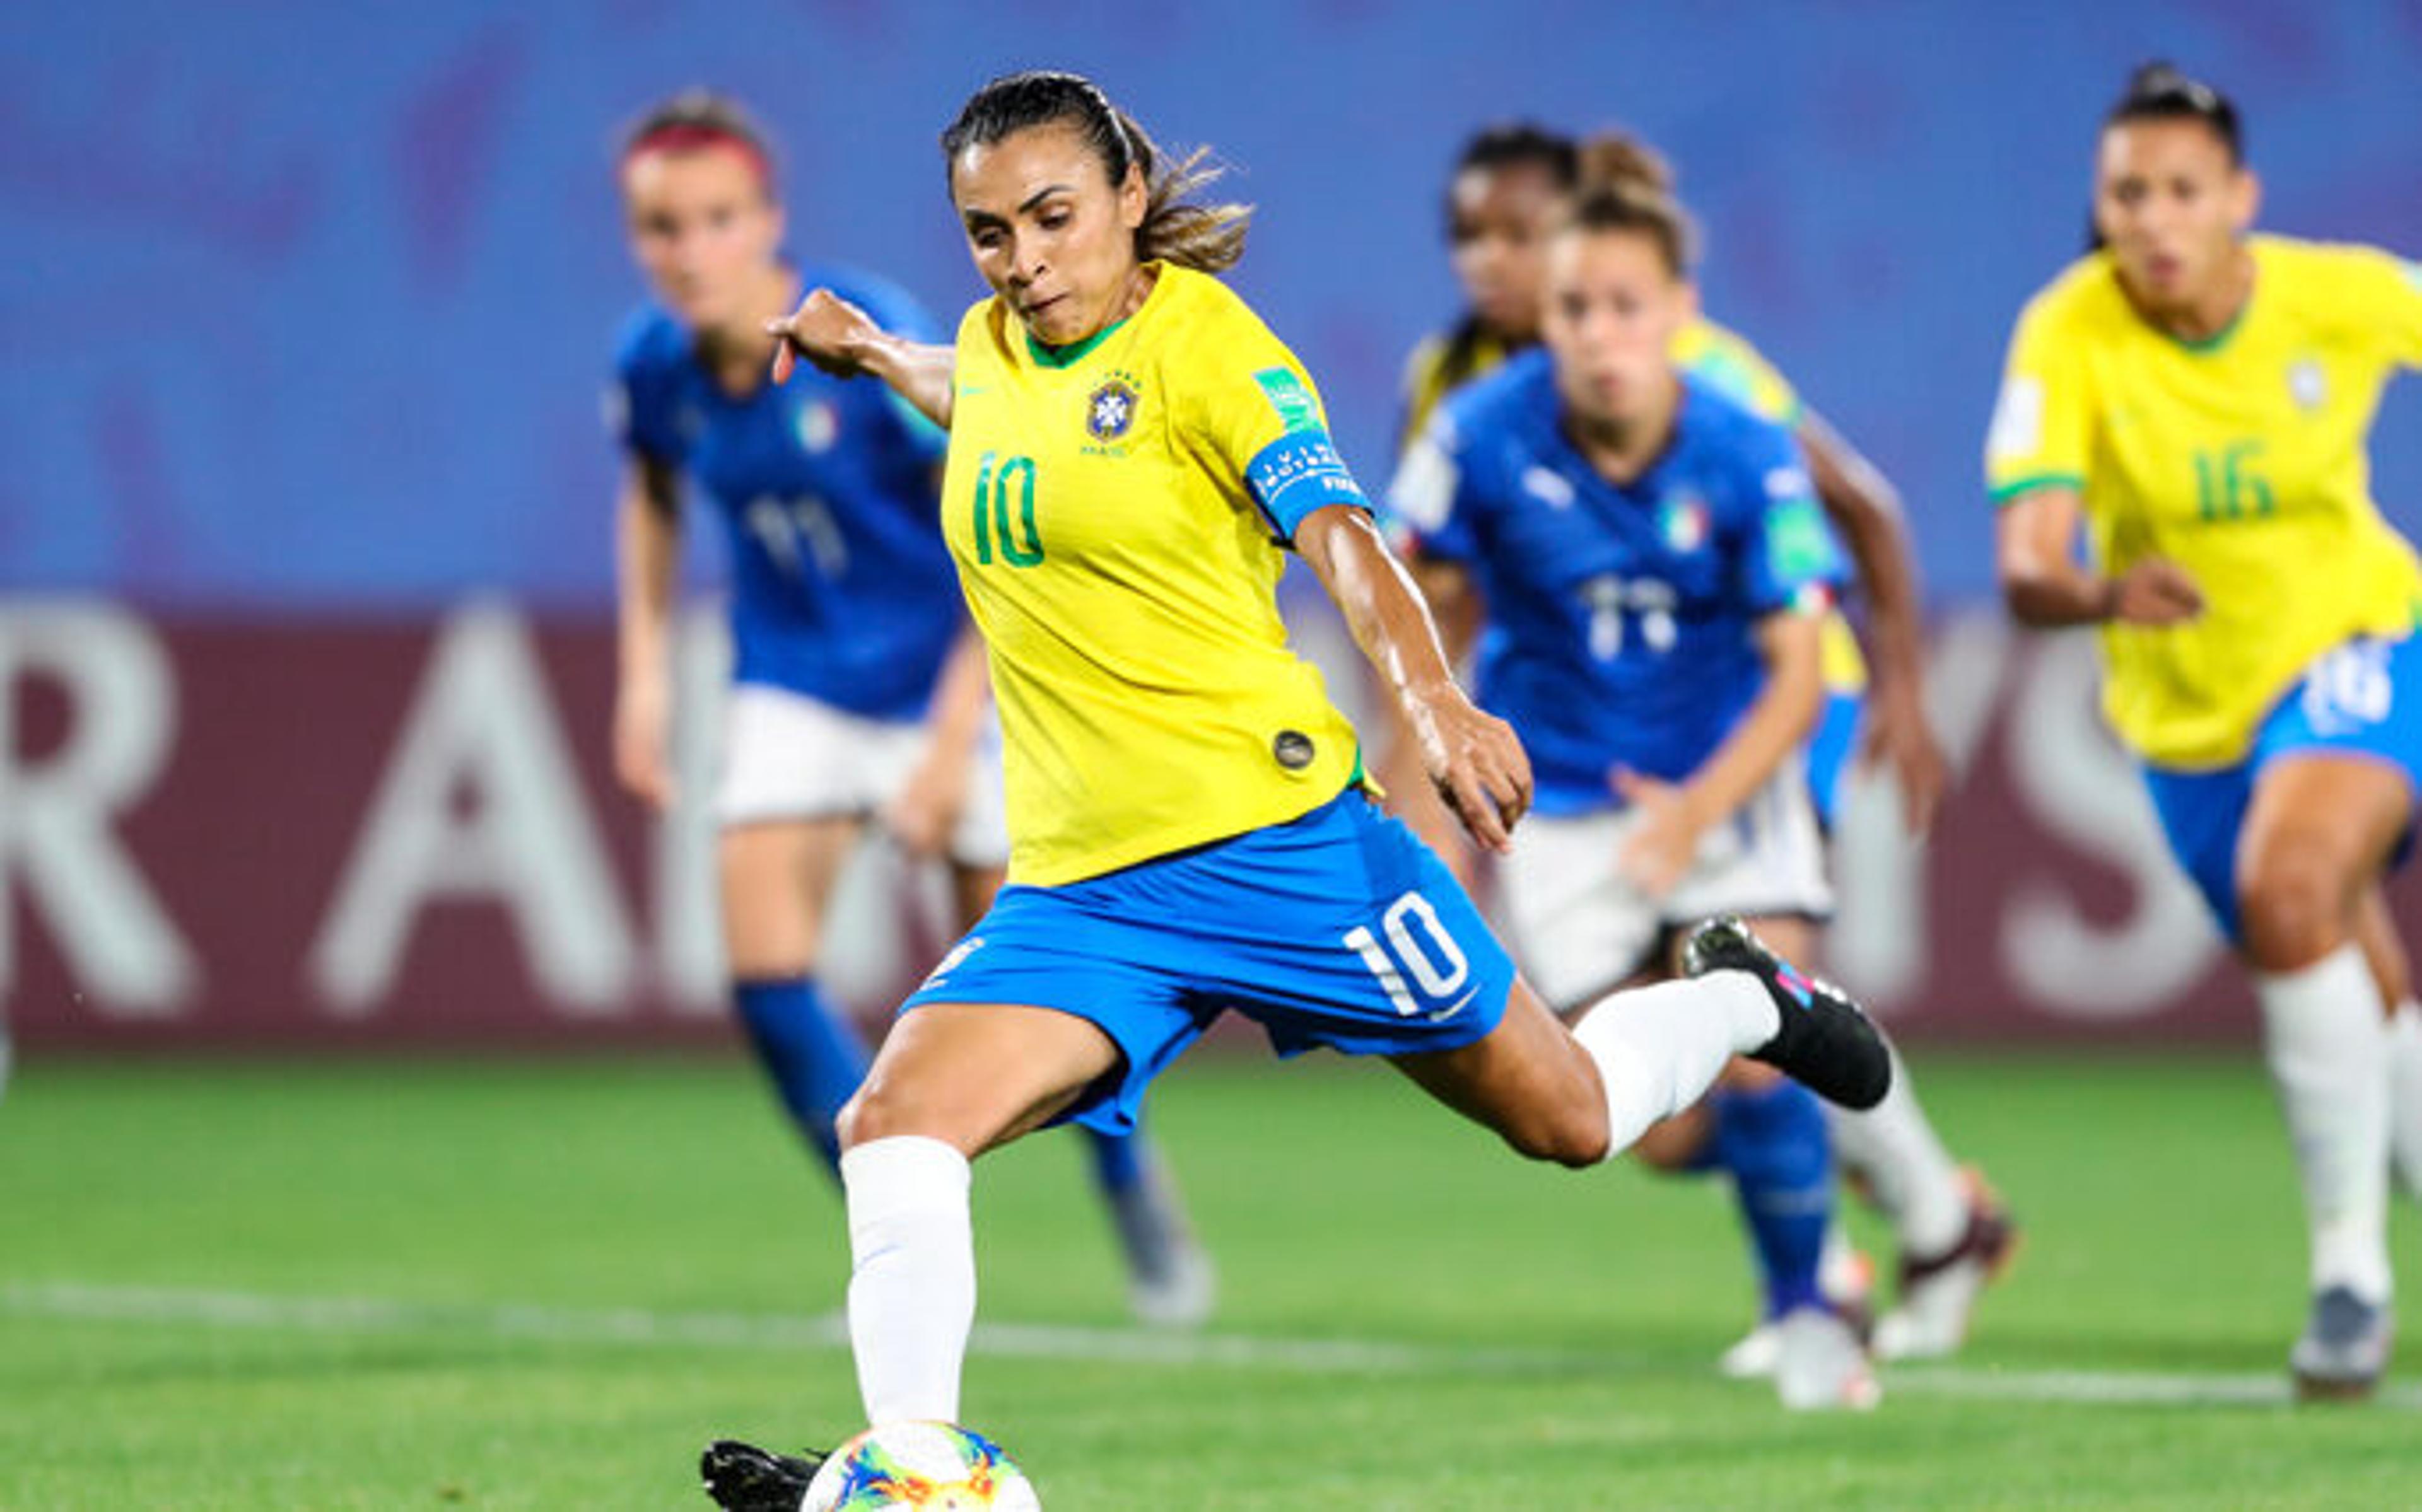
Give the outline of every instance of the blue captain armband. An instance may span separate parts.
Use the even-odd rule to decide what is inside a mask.
[[[1369,512],[1368,502],[1325,430],[1314,428],[1289,432],[1258,452],[1243,471],[1247,488],[1279,541],[1291,542],[1299,524],[1319,508],[1338,503]]]

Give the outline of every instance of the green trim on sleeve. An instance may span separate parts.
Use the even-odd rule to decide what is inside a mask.
[[[2053,472],[2027,475],[1990,490],[1989,496],[1997,507],[2005,507],[2030,493],[2052,488],[2067,488],[2083,492],[2085,481],[2082,475]]]

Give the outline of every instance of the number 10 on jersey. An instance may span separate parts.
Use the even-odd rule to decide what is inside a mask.
[[[973,498],[973,535],[978,564],[992,565],[997,545],[1009,566],[1022,568],[1036,566],[1045,559],[1035,517],[1035,464],[1030,457],[1018,456],[1003,460],[989,450],[982,455]],[[1016,516],[1013,522],[1011,497],[1016,495]]]

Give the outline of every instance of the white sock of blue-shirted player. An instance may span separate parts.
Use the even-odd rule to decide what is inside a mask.
[[[1949,1251],[1965,1235],[1970,1201],[1959,1171],[1917,1100],[1906,1068],[1895,1050],[1891,1084],[1881,1104],[1861,1113],[1825,1104],[1837,1161],[1845,1171],[1864,1177],[1894,1231],[1902,1254],[1930,1258]]]
[[[863,1404],[871,1426],[903,1420],[958,1421],[962,1366],[973,1320],[976,1290],[967,1161],[956,1148],[937,1139],[897,1135],[869,1142],[842,1152],[840,1167],[847,1199],[854,1266],[848,1297],[850,1331]]]
[[[1707,1090],[1732,1055],[1754,1050],[1771,1040],[1781,1028],[1777,1010],[1764,985],[1745,972],[1721,971],[1695,979],[1673,981],[1615,993],[1600,1001],[1575,1026],[1572,1033],[1596,1064],[1606,1090],[1610,1121],[1610,1158],[1629,1146],[1653,1123],[1691,1106]]]
[[[2389,1021],[2390,1112],[2392,1172],[2410,1198],[2422,1202],[2422,1005],[2409,999],[2400,1004]]]
[[[2385,1207],[2388,1160],[2388,1034],[2380,995],[2358,946],[2350,943],[2306,968],[2285,974],[2256,973],[2257,994],[2262,1009],[2266,1057],[2281,1100],[2305,1198],[2310,1228],[2312,1286],[2316,1293],[2343,1285],[2368,1302],[2385,1302],[2393,1289],[2386,1240]]]

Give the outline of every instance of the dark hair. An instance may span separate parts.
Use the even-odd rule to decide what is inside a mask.
[[[646,152],[655,150],[688,151],[717,144],[735,147],[753,162],[767,198],[778,197],[775,185],[777,155],[770,137],[737,101],[702,87],[687,89],[651,107],[623,132],[615,160],[619,167]]]
[[[1519,120],[1485,126],[1467,140],[1455,162],[1454,177],[1471,170],[1489,170],[1525,166],[1536,167],[1549,176],[1559,188],[1569,189],[1576,180],[1577,154],[1573,140],[1529,120]]]
[[[2216,135],[2227,151],[2232,166],[2244,163],[2242,130],[2237,105],[2219,90],[2190,76],[2167,61],[2153,61],[2139,66],[2131,73],[2125,91],[2105,116],[2104,128],[2143,120],[2200,120]]]
[[[948,168],[970,147],[995,144],[1018,132],[1061,121],[1076,127],[1101,164],[1113,189],[1123,184],[1131,167],[1141,175],[1148,195],[1144,218],[1135,234],[1135,253],[1140,260],[1161,259],[1201,272],[1217,273],[1235,265],[1242,254],[1252,209],[1235,203],[1197,204],[1186,197],[1224,172],[1203,147],[1172,162],[1134,119],[1111,104],[1094,83],[1070,71],[1031,70],[996,78],[972,95],[939,138]]]
[[[1577,149],[1577,182],[1563,229],[1634,232],[1648,236],[1672,275],[1686,279],[1697,260],[1699,237],[1695,224],[1674,193],[1675,175],[1663,156],[1634,136],[1611,132],[1590,139]]]

